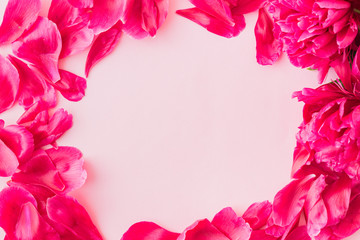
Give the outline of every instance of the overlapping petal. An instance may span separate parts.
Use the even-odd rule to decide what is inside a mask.
[[[272,205],[269,201],[265,201],[263,202],[255,203],[250,206],[244,213],[242,217],[250,226],[253,230],[255,229],[259,229],[265,225],[272,211]]]
[[[17,95],[19,87],[20,80],[19,78],[19,74],[15,67],[10,63],[10,61],[0,55],[0,87],[1,85],[0,92],[0,113],[3,112],[8,109],[13,105],[16,100]]]

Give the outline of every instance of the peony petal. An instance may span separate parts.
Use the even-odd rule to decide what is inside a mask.
[[[311,239],[307,233],[306,226],[302,226],[294,229],[285,239],[286,240],[311,240]]]
[[[93,0],[69,0],[69,3],[73,5],[74,7],[79,8],[89,8],[93,7]]]
[[[123,13],[124,5],[124,1],[122,0],[106,0],[108,1],[100,0],[94,0],[94,5],[92,11],[92,16],[90,22],[89,28],[93,30],[96,35],[107,30],[117,23],[120,19]]]
[[[55,222],[57,224],[53,227],[56,229],[59,227],[65,227],[69,231],[73,233],[77,238],[75,239],[88,240],[98,240],[102,239],[101,235],[93,223],[89,215],[83,206],[82,206],[73,198],[69,196],[61,196],[57,195],[47,200],[47,211],[49,219]]]
[[[16,99],[18,92],[20,79],[19,81],[19,75],[15,67],[5,58],[0,55],[0,87],[1,85],[0,92],[0,113],[3,112],[11,107],[14,103]]]
[[[279,57],[282,50],[282,46],[280,41],[274,37],[273,32],[273,21],[268,14],[264,8],[260,8],[259,11],[258,19],[256,23],[255,29],[256,45],[257,57],[257,62],[262,65],[270,65],[274,64]]]
[[[190,0],[191,3],[195,5],[198,9],[212,16],[220,21],[222,21],[229,25],[233,25],[234,23],[231,11],[228,5],[225,1],[221,0]]]
[[[250,206],[245,212],[242,217],[243,217],[246,222],[249,223],[250,227],[254,230],[255,229],[259,229],[265,225],[272,211],[272,205],[269,201],[265,201],[263,202],[255,203]]]
[[[94,42],[89,52],[86,63],[85,72],[86,76],[88,76],[90,69],[96,64],[103,58],[110,54],[114,49],[116,45],[120,40],[120,38],[122,34],[122,29],[123,25],[121,21],[119,21],[111,28],[107,31],[100,34]]]
[[[229,238],[227,237],[214,226],[206,219],[204,219],[196,222],[187,228],[185,230],[183,233],[181,233],[177,240],[229,240]]]
[[[160,240],[176,240],[180,234],[176,233],[170,232],[152,222],[140,222],[131,226],[127,231],[122,237],[121,240],[155,240],[153,239]]]
[[[253,230],[250,238],[250,240],[277,240],[278,238],[267,234],[266,235],[265,230],[255,230],[254,232]]]
[[[8,126],[0,129],[0,138],[6,145],[8,147],[12,150],[17,157],[20,163],[25,161],[29,158],[30,158],[32,153],[34,149],[34,142],[32,134],[23,127],[22,126],[14,125],[10,125]]]
[[[303,208],[305,201],[307,195],[311,185],[314,180],[315,175],[310,175],[303,179],[294,180],[277,193],[274,199],[273,206],[273,215],[272,217],[275,225],[283,227],[290,225],[299,214]]]
[[[190,8],[192,9],[177,10],[176,13],[196,23],[205,28],[209,31],[216,34],[227,38],[231,38],[237,36],[245,27],[245,20],[243,15],[240,15],[235,18],[235,24],[229,24],[197,8]]]
[[[37,18],[40,11],[41,4],[40,0],[9,0],[6,8],[3,21],[0,27],[0,44],[11,42],[15,40],[28,28],[35,22]]]
[[[82,154],[79,150],[73,147],[60,147],[56,149],[53,148],[46,150],[47,153],[53,162],[60,175],[62,180],[65,185],[65,189],[61,193],[67,193],[73,190],[80,188],[85,182],[87,174],[83,167],[84,161]]]
[[[18,160],[15,154],[6,146],[4,142],[0,139],[0,176],[4,177],[11,176],[16,170],[19,164]]]
[[[94,34],[93,30],[88,28],[87,26],[75,25],[70,27],[69,27],[61,31],[62,39],[62,43],[63,47],[60,56],[60,58],[64,58],[68,56],[73,55],[82,51],[89,47],[92,43],[94,39]]]
[[[85,90],[87,86],[86,79],[85,79],[70,72],[63,70],[60,69],[59,71],[61,79],[55,83],[53,84],[52,84],[56,90],[60,91],[61,94],[67,99],[71,101],[80,101],[85,95]]]
[[[232,9],[232,13],[237,15],[241,14],[245,14],[256,11],[264,5],[266,1],[264,0],[242,0],[238,2],[237,6],[234,7],[234,9]]]
[[[349,207],[351,191],[351,179],[345,175],[342,175],[338,180],[333,183],[324,191],[323,196],[324,201],[327,209],[328,215],[328,221],[327,225],[330,226],[338,223],[342,219],[346,216],[347,211]]]
[[[247,240],[250,238],[251,232],[252,231],[249,225],[245,221],[242,217],[238,217],[236,213],[234,212],[232,208],[228,207],[220,211],[220,212],[216,214],[211,223],[213,225],[226,236],[231,240]]]
[[[12,181],[21,183],[25,184],[29,184],[40,185],[48,188],[55,192],[61,192],[65,190],[65,186],[61,178],[57,169],[54,165],[47,153],[43,150],[37,150],[32,158],[24,164],[19,167],[21,171],[16,173],[12,177]]]
[[[33,64],[50,80],[55,82],[61,78],[58,71],[58,60],[61,49],[61,36],[55,24],[49,20],[43,17],[39,17],[32,27],[23,34],[22,37],[13,43],[12,46],[14,52],[17,56],[26,60]]]

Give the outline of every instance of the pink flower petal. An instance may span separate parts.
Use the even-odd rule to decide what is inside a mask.
[[[327,225],[330,226],[336,224],[345,217],[349,207],[351,191],[351,179],[345,175],[344,175],[333,183],[324,191],[323,196],[324,201],[327,209],[328,215],[328,221]]]
[[[214,226],[206,219],[200,221],[198,221],[193,224],[186,229],[185,230],[177,239],[178,240],[229,240],[229,238],[227,237]]]
[[[116,45],[120,40],[120,38],[122,34],[122,29],[123,25],[121,21],[119,21],[111,28],[105,32],[101,33],[94,42],[89,52],[86,63],[85,72],[86,76],[88,76],[90,69],[103,58],[111,53],[114,49]]]
[[[263,202],[255,203],[250,206],[245,212],[242,217],[243,217],[246,222],[249,223],[250,227],[254,230],[255,229],[259,229],[265,225],[272,211],[272,205],[269,201],[265,201]]]
[[[242,1],[238,1],[238,3],[232,11],[232,13],[237,15],[241,14],[245,14],[256,11],[257,10],[263,6],[261,5],[264,5],[266,1],[264,0],[240,0]]]
[[[176,13],[196,23],[205,28],[209,31],[216,34],[227,38],[231,38],[237,36],[245,27],[245,20],[243,15],[236,16],[234,20],[236,24],[228,24],[222,20],[215,17],[197,8],[193,8],[189,9],[179,10]]]
[[[80,101],[85,95],[85,90],[87,86],[86,79],[83,78],[70,72],[63,70],[60,69],[59,71],[61,79],[55,83],[53,84],[52,84],[56,90],[60,91],[61,94],[67,99],[71,101]]]
[[[274,37],[273,32],[274,24],[273,26],[273,21],[268,14],[264,8],[260,8],[259,11],[258,19],[256,23],[255,30],[256,44],[257,58],[257,62],[262,65],[272,65],[279,57],[281,53],[282,49],[282,45],[280,41]]]
[[[87,177],[87,174],[83,167],[84,161],[82,154],[79,150],[73,147],[58,147],[57,149],[53,148],[46,150],[47,153],[53,162],[60,175],[63,182],[65,184],[65,188],[61,193],[67,193],[73,190],[80,188],[84,184]]]
[[[11,42],[17,39],[23,33],[25,29],[29,28],[36,20],[38,16],[40,10],[41,4],[40,0],[9,0],[5,12],[3,21],[0,27],[0,44]]]
[[[307,233],[306,227],[305,226],[301,226],[294,229],[285,239],[288,240],[311,240],[311,239]]]
[[[61,36],[55,24],[46,18],[38,17],[37,21],[35,22],[33,26],[22,35],[22,37],[13,43],[12,46],[15,55],[28,61],[33,64],[50,80],[55,82],[61,78],[58,71],[58,60],[61,49]]]
[[[359,54],[360,56],[360,52],[359,48],[356,52],[356,53],[353,60],[352,68],[352,72],[359,80],[360,78],[360,58]]]
[[[98,240],[102,239],[101,235],[93,223],[90,217],[84,207],[79,204],[75,199],[69,196],[61,196],[57,195],[47,200],[47,211],[49,219],[55,222],[54,228],[57,230],[57,228],[65,227],[69,231],[73,233],[77,238],[75,239]]]
[[[228,207],[216,214],[211,223],[213,225],[231,240],[246,240],[250,238],[251,232],[252,231],[249,225],[245,221],[242,217],[238,217],[232,208]]]
[[[254,231],[253,231],[251,235],[250,240],[277,240],[278,238],[267,234],[266,235],[265,230],[256,230]]]
[[[19,182],[25,184],[29,184],[40,185],[48,188],[56,192],[61,192],[65,189],[65,185],[64,185],[57,169],[54,164],[44,150],[38,150],[30,160],[23,164],[19,167],[21,171],[16,173],[12,176],[12,182]]]
[[[305,201],[307,195],[311,185],[314,180],[315,175],[310,175],[303,179],[298,180],[294,180],[277,193],[274,199],[273,206],[273,215],[272,217],[275,225],[284,227],[290,225],[299,214],[303,208]]]
[[[19,81],[19,75],[15,67],[5,58],[0,55],[0,87],[1,85],[0,92],[0,113],[3,112],[11,107],[14,103],[16,99],[18,92],[20,79]]]
[[[32,134],[23,127],[22,126],[14,125],[10,125],[4,128],[0,128],[0,138],[6,145],[6,146],[10,148],[12,152],[14,152],[20,163],[25,161],[29,158],[30,158],[32,153],[34,149],[34,142]]]
[[[140,222],[131,226],[126,233],[122,236],[121,240],[172,240],[176,240],[180,234],[176,233],[170,232],[152,222]]]
[[[16,170],[19,164],[18,160],[16,156],[12,150],[7,147],[5,143],[0,139],[0,176],[5,177],[7,176],[11,176]]]
[[[79,8],[91,8],[93,5],[93,0],[69,0],[69,3],[73,5],[74,7]]]
[[[93,30],[88,28],[87,26],[75,25],[67,28],[62,31],[61,30],[63,48],[62,49],[60,56],[60,58],[64,58],[68,56],[73,55],[82,51],[88,47],[92,44],[94,38],[94,34]]]
[[[93,30],[96,35],[107,30],[113,26],[113,25],[119,21],[123,13],[124,4],[124,0],[106,0],[108,1],[100,0],[94,0],[94,5],[92,11],[92,16],[90,22],[89,28]]]
[[[229,25],[233,25],[233,20],[231,11],[228,4],[225,1],[221,0],[190,0],[191,3],[195,5],[198,9],[214,17],[215,18],[219,19],[219,21],[223,21],[227,24]]]

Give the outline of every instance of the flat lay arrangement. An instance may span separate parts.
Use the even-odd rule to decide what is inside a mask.
[[[189,0],[190,8],[174,9],[170,0],[9,0],[4,7],[3,21],[0,27],[0,45],[11,50],[6,54],[0,55],[0,117],[16,108],[21,109],[21,116],[14,122],[0,120],[0,176],[7,179],[7,185],[0,193],[0,226],[6,234],[5,239],[105,239],[91,210],[84,207],[76,197],[91,173],[97,170],[87,168],[86,152],[72,146],[62,146],[64,137],[70,135],[76,113],[58,107],[60,101],[71,102],[81,102],[87,93],[87,79],[102,61],[106,61],[121,44],[123,34],[139,42],[155,37],[159,31],[171,31],[171,23],[166,22],[170,11],[176,11],[176,17],[184,24],[198,25],[196,29],[218,39],[230,41],[243,33],[248,27],[247,15],[256,16],[256,24],[252,30],[256,46],[256,56],[252,56],[259,65],[270,67],[282,58],[301,70],[313,73],[314,79],[305,79],[318,87],[299,89],[293,93],[292,97],[303,103],[303,117],[297,133],[291,168],[288,173],[292,177],[272,198],[250,204],[241,215],[227,205],[210,219],[202,219],[189,224],[182,231],[174,232],[162,227],[167,223],[146,221],[135,222],[120,234],[122,240],[245,240],[272,239],[305,240],[309,239],[330,240],[343,239],[353,236],[360,227],[360,55],[359,50],[360,2],[353,0],[301,0],[297,1],[277,0]],[[80,74],[64,62],[74,57],[85,61]],[[129,60],[129,64],[136,64],[137,59]],[[258,150],[267,142],[259,142]],[[116,74],[123,74],[115,69]],[[151,76],[147,81],[151,84]]]

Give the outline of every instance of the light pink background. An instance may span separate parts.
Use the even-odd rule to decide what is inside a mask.
[[[59,145],[75,146],[83,151],[86,161],[85,167],[88,172],[88,179],[84,187],[72,194],[86,207],[106,240],[118,239],[133,223],[144,220],[153,221],[173,231],[181,231],[197,219],[210,218],[223,207],[231,206],[240,214],[253,202],[273,199],[276,192],[288,183],[297,128],[301,121],[302,104],[291,98],[292,92],[307,87],[317,87],[316,72],[298,69],[290,65],[286,57],[273,66],[267,67],[257,65],[255,55],[255,40],[253,32],[257,14],[246,15],[247,26],[240,36],[230,40],[211,34],[195,24],[176,15],[175,10],[191,6],[185,0],[172,1],[168,18],[156,37],[139,41],[124,36],[113,54],[96,66],[90,74],[86,96],[80,103],[62,101],[59,107],[63,107],[74,115],[74,127],[59,141]],[[62,67],[83,75],[86,52],[61,63]],[[18,107],[1,115],[9,124],[15,122],[21,112]]]

